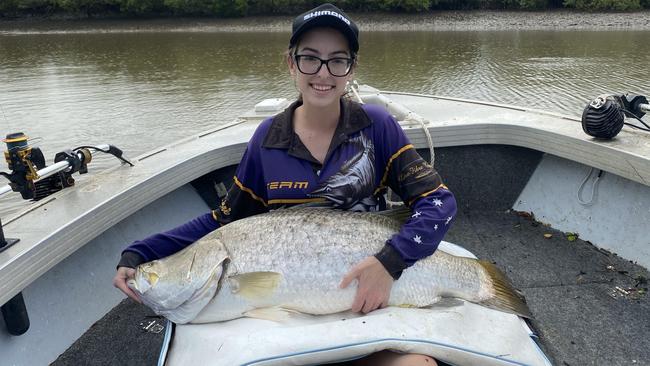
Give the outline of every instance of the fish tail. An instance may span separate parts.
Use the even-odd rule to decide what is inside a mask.
[[[521,316],[527,318],[532,318],[532,314],[529,309],[526,303],[523,295],[519,290],[515,289],[503,272],[495,265],[487,261],[479,260],[478,263],[484,269],[492,283],[492,290],[494,295],[488,299],[480,302],[481,305]]]

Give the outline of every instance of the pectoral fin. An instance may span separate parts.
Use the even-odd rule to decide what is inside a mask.
[[[277,272],[250,272],[231,276],[228,280],[229,281],[232,292],[252,301],[256,300],[260,300],[271,296],[282,280],[282,274]]]

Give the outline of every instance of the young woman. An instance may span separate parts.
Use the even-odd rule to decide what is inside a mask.
[[[352,307],[352,311],[367,313],[387,305],[392,285],[409,266],[434,252],[450,225],[456,212],[455,196],[442,184],[440,176],[420,157],[392,116],[381,107],[357,104],[344,98],[347,82],[353,78],[359,48],[357,27],[347,15],[331,4],[324,4],[295,18],[287,56],[288,69],[300,94],[298,100],[281,113],[262,122],[251,139],[234,178],[234,184],[219,208],[168,232],[155,235],[134,243],[123,252],[113,284],[134,300],[140,301],[126,284],[138,264],[173,254],[220,226],[239,219],[289,205],[327,200],[339,209],[371,211],[380,208],[387,186],[396,192],[413,212],[412,216],[393,237],[388,240],[382,250],[356,264],[340,281],[343,289],[357,279],[357,294]],[[357,361],[356,365],[394,366],[401,365],[435,365],[433,358],[421,355],[400,355],[389,352],[381,352]]]

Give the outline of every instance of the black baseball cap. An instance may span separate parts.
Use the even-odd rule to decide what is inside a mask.
[[[350,48],[353,53],[357,53],[359,49],[358,37],[359,31],[357,26],[345,13],[335,6],[329,3],[325,3],[296,17],[293,23],[292,30],[292,35],[290,40],[289,47],[295,46],[300,37],[307,31],[315,27],[331,27],[340,31],[348,40]]]

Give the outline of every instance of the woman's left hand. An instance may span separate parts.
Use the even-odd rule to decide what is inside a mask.
[[[344,276],[339,288],[345,288],[356,278],[358,281],[358,286],[355,298],[351,310],[355,312],[359,312],[368,313],[376,309],[387,307],[393,282],[392,276],[388,273],[383,265],[373,256],[369,256],[351,268],[351,270]]]

